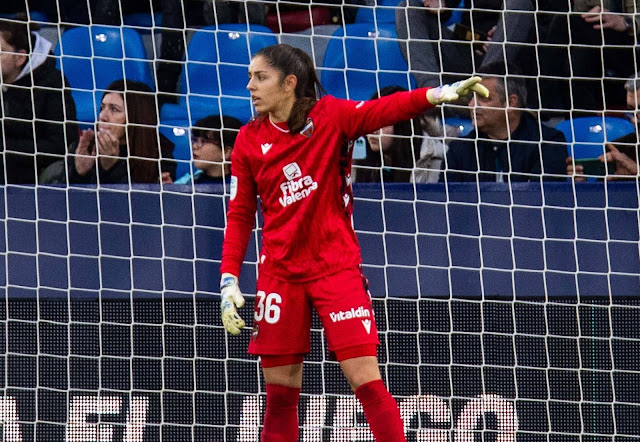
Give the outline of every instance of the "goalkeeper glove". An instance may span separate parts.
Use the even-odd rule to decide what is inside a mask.
[[[480,83],[482,79],[479,77],[475,76],[467,79],[456,82],[450,85],[446,84],[435,88],[428,89],[426,93],[428,101],[433,105],[437,105],[456,101],[461,97],[467,96],[474,92],[475,92],[486,98],[489,96],[489,92],[487,88]]]
[[[244,305],[245,301],[239,288],[237,277],[229,273],[223,273],[221,276],[220,288],[221,292],[221,316],[224,327],[230,333],[234,335],[238,335],[244,327],[245,323],[238,313],[236,308],[240,308]]]

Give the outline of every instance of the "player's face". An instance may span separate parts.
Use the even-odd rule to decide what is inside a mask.
[[[195,168],[196,167],[202,170],[210,176],[220,176],[222,172],[223,162],[225,159],[225,154],[220,144],[210,139],[203,137],[193,137],[191,142]]]
[[[471,118],[474,122],[474,126],[479,130],[485,132],[489,132],[494,128],[506,126],[506,102],[500,95],[497,90],[497,80],[494,78],[486,78],[481,82],[488,89],[490,94],[488,98],[475,94],[469,104]]]
[[[251,95],[252,103],[258,113],[264,113],[275,114],[282,108],[288,97],[282,81],[282,76],[280,72],[269,65],[264,57],[260,56],[256,56],[252,60],[249,66],[249,80],[247,87]]]
[[[107,130],[120,141],[121,145],[126,142],[125,124],[126,124],[126,112],[124,100],[122,94],[117,92],[107,93],[103,98],[100,108],[99,121],[97,127],[98,130]]]
[[[386,152],[390,149],[393,142],[394,128],[393,126],[385,126],[375,133],[367,135],[367,139],[369,143],[371,150],[375,152],[381,151]]]
[[[18,53],[17,49],[7,43],[2,32],[0,32],[0,83],[11,84],[20,73],[26,61],[26,56],[22,50],[22,53]]]

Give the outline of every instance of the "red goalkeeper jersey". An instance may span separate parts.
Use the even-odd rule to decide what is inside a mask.
[[[254,222],[259,196],[263,216],[260,272],[291,281],[305,281],[314,279],[361,264],[360,248],[352,225],[352,206],[351,169],[353,140],[400,121],[414,118],[432,106],[426,99],[426,88],[407,92],[401,92],[375,100],[360,102],[339,99],[329,96],[322,97],[311,110],[304,128],[298,133],[289,133],[286,123],[275,124],[267,117],[250,122],[240,130],[231,156],[232,178],[226,230],[223,246],[221,272],[239,275]]]

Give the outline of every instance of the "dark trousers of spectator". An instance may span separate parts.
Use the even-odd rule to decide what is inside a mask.
[[[227,23],[248,23],[264,25],[266,21],[266,10],[271,2],[261,1],[238,1],[209,0],[205,2],[204,17],[206,23],[211,25]],[[211,6],[215,6],[215,12],[213,7]]]
[[[520,44],[530,41],[534,24],[534,6],[531,0],[505,0],[503,18],[496,23],[497,27],[486,53],[481,50],[482,42],[472,42],[458,39],[454,32],[442,23],[438,14],[434,14],[425,9],[420,0],[408,0],[398,6],[403,7],[396,12],[396,27],[399,40],[408,40],[407,46],[401,41],[400,48],[420,87],[431,87],[463,78],[474,72],[483,65],[495,62],[520,64],[523,74],[530,70],[517,61],[524,59],[523,52],[527,48]]]
[[[159,62],[156,71],[156,79],[159,92],[175,93],[177,88],[177,82],[181,72],[185,48],[185,38],[184,34],[185,24],[182,2],[178,0],[161,0],[160,4],[162,16],[162,33]],[[93,22],[98,24],[115,25],[121,25],[121,8],[119,0],[97,0],[93,17]],[[163,101],[174,101],[176,100],[164,95]]]
[[[538,57],[540,64],[542,106],[546,108],[573,110],[601,110],[605,108],[617,108],[625,106],[625,94],[624,85],[625,79],[636,72],[636,64],[634,59],[635,37],[626,33],[605,29],[604,31],[593,29],[593,24],[587,23],[577,14],[570,15],[557,15],[552,21],[545,40],[538,49]]]

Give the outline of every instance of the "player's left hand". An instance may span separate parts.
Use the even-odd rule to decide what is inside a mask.
[[[434,88],[428,89],[426,94],[429,102],[434,105],[438,105],[444,103],[454,102],[461,98],[469,95],[474,92],[486,98],[489,96],[489,90],[481,84],[481,77],[476,76],[456,82],[451,85],[447,84]]]
[[[221,293],[221,316],[224,327],[230,333],[237,336],[245,325],[244,321],[238,314],[237,309],[244,305],[245,301],[239,288],[237,277],[229,273],[222,273],[220,285]]]

